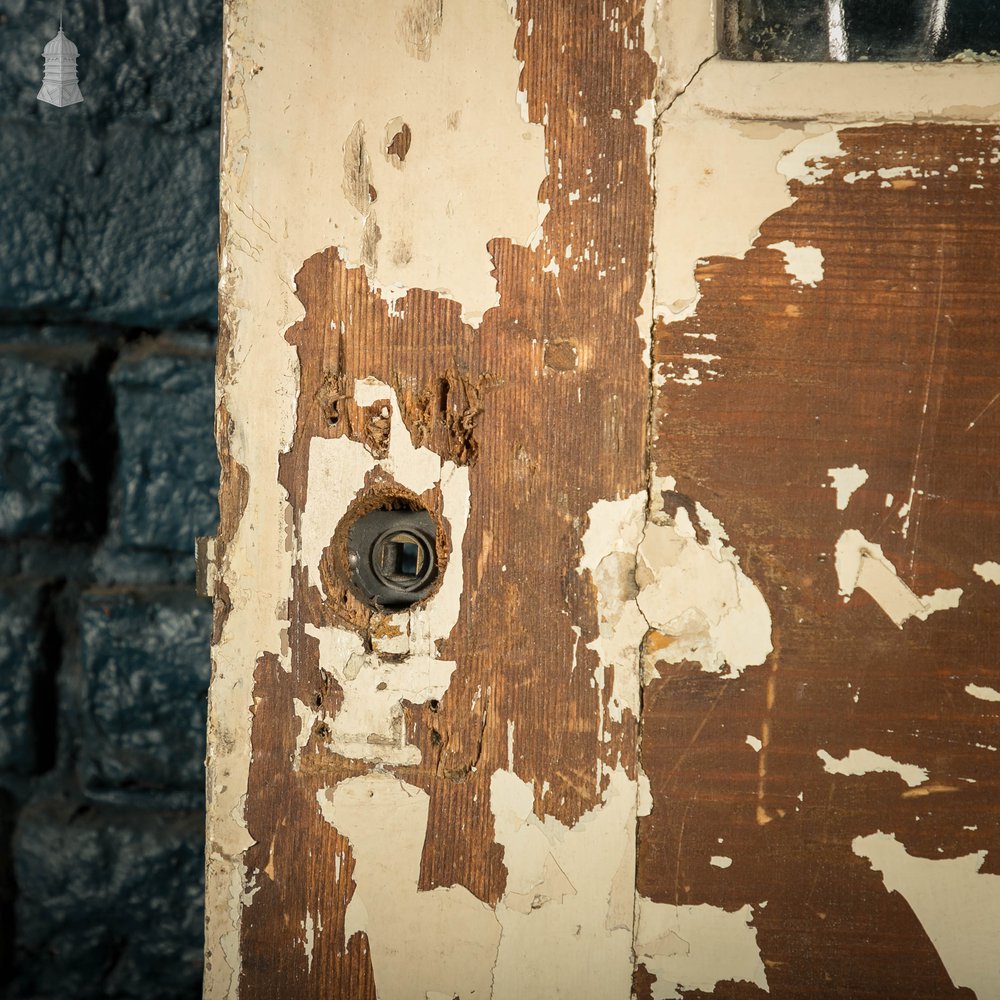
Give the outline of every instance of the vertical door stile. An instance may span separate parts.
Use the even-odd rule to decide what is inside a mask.
[[[227,0],[222,170],[223,216],[218,430],[223,471],[210,723],[207,997],[511,998],[529,995],[628,998],[632,992],[641,646],[648,628],[637,598],[637,555],[646,525],[650,375],[652,191],[649,172],[655,68],[646,47],[643,4],[486,0],[274,5],[268,0]],[[358,582],[355,523],[377,511],[427,512],[437,568],[429,596],[406,607],[373,607]],[[404,537],[374,569],[404,581],[413,556]]]

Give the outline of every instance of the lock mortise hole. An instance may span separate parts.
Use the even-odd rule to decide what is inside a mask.
[[[440,577],[442,544],[437,523],[429,510],[419,505],[419,499],[400,493],[379,496],[379,506],[368,510],[348,522],[346,545],[346,563],[353,591],[375,610],[391,610],[409,606],[428,597]]]
[[[376,576],[386,585],[407,592],[416,590],[428,582],[435,570],[435,555],[427,538],[413,531],[402,529],[391,529],[379,535],[372,548],[372,568]]]

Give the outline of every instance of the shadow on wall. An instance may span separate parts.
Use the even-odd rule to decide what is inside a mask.
[[[172,998],[200,996],[202,949],[203,762],[211,607],[194,596],[193,537],[215,532],[218,473],[213,437],[218,135],[222,4],[182,0],[11,0],[0,4],[0,324],[0,994],[15,998],[73,997]],[[56,32],[61,11],[66,35],[77,45],[83,103],[61,108],[38,102],[43,46]]]

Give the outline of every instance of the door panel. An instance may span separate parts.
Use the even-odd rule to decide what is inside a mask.
[[[651,649],[643,702],[642,763],[652,787],[653,809],[640,823],[638,890],[652,927],[669,916],[682,939],[703,906],[752,917],[752,929],[732,922],[725,932],[735,946],[754,934],[770,992],[783,997],[923,997],[994,996],[1000,984],[992,940],[996,933],[997,741],[997,664],[996,586],[983,563],[1000,550],[997,492],[1000,425],[993,410],[1000,381],[996,287],[998,215],[994,178],[995,130],[970,127],[886,126],[839,130],[840,154],[824,159],[824,177],[792,183],[795,205],[768,218],[743,259],[710,257],[697,267],[701,296],[693,317],[657,326],[654,355],[668,377],[657,398],[656,466],[676,481],[660,496],[664,518],[688,520],[708,537],[715,517],[770,610],[772,651],[765,662],[712,672],[704,659],[677,654],[673,636],[662,654]],[[684,962],[663,953],[649,957],[647,969],[684,976]],[[716,356],[687,380],[693,343]],[[762,985],[744,982],[717,995],[759,997]]]
[[[252,755],[246,781],[243,892],[220,919],[239,917],[211,990],[243,996],[522,996],[529,982],[550,995],[630,995],[637,775],[638,654],[646,626],[632,599],[634,551],[645,520],[649,317],[641,323],[652,222],[646,127],[635,120],[653,88],[653,67],[641,44],[641,10],[536,2],[511,15],[505,5],[381,4],[341,20],[302,6],[280,25],[260,2],[231,7],[234,95],[242,131],[228,134],[227,304],[233,340],[221,387],[235,426],[226,446],[247,471],[249,501],[223,559],[227,598],[216,654],[216,690],[233,676],[252,700],[239,751]],[[407,611],[372,610],[352,583],[347,544],[350,525],[372,509],[425,508],[436,522],[439,589]],[[320,82],[308,62],[329,52],[331,81]],[[253,560],[270,561],[265,601]],[[283,133],[299,158],[270,154]]]
[[[709,4],[404,0],[365,5],[228,0],[218,424],[222,517],[211,573],[216,610],[210,714],[206,996],[416,998],[761,996],[850,998],[998,996],[997,733],[1000,695],[994,621],[1000,571],[997,501],[996,136],[990,66],[784,67],[721,63],[714,51]],[[359,579],[361,560],[393,585],[407,585],[402,534],[365,550],[353,528],[367,516],[427,511],[437,569],[429,596],[406,607],[372,604]]]

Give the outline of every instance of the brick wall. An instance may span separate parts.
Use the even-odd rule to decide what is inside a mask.
[[[202,926],[203,774],[205,698],[209,675],[210,605],[193,594],[193,537],[214,532],[218,471],[212,439],[221,3],[189,0],[0,0],[0,993],[12,998],[195,997],[200,993]],[[83,104],[61,109],[38,103],[43,45],[54,34],[61,6],[66,34],[79,46]]]

